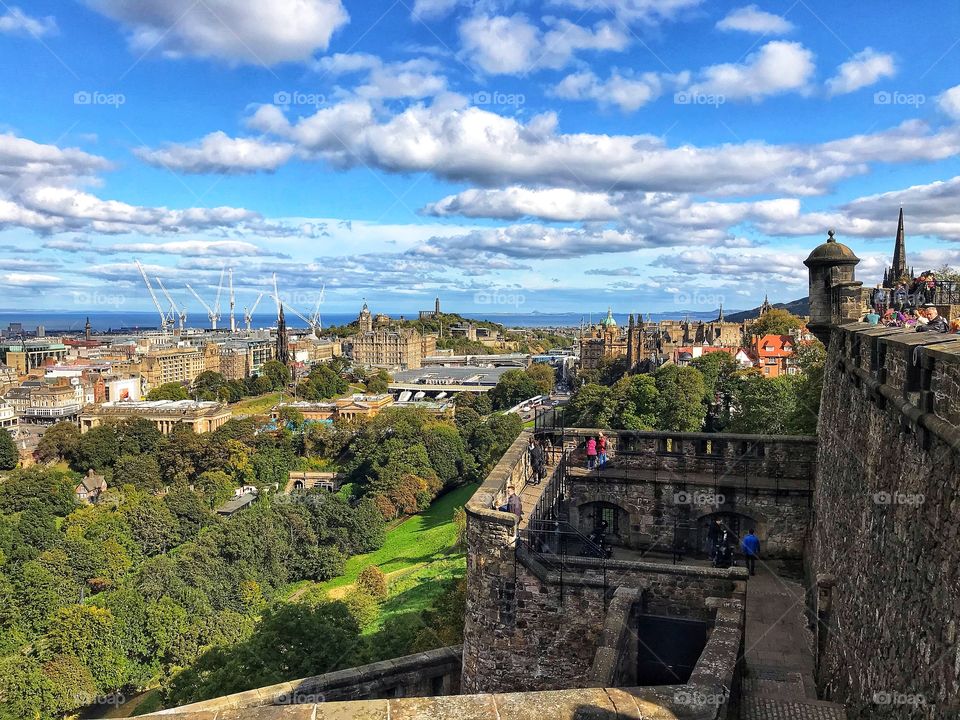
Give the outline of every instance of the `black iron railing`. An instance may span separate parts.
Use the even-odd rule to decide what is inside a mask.
[[[523,550],[530,552],[532,556],[546,568],[558,573],[560,599],[563,603],[565,574],[582,569],[571,567],[570,558],[586,558],[591,560],[594,568],[600,570],[604,600],[606,604],[608,594],[607,571],[608,548],[599,545],[565,521],[560,519],[543,519],[530,517],[526,530],[518,541]]]
[[[870,304],[875,304],[874,299],[878,290],[883,295],[883,306],[890,307],[902,305],[909,308],[915,308],[927,303],[933,303],[937,305],[953,305],[960,304],[960,282],[952,281],[936,280],[932,287],[922,283],[912,290],[908,287],[905,295],[896,293],[893,289],[883,288],[876,289],[870,292]],[[838,296],[835,292],[835,311],[839,309],[836,305]]]

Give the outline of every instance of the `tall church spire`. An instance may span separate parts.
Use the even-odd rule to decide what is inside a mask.
[[[905,242],[904,223],[903,208],[901,207],[899,212],[898,227],[896,236],[892,267],[897,280],[906,274],[907,268],[906,261]]]

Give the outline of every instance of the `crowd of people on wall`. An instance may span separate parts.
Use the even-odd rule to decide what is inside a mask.
[[[952,321],[941,315],[935,303],[938,283],[934,273],[928,270],[911,281],[903,280],[891,289],[877,285],[871,295],[871,308],[862,319],[872,325],[878,325],[886,327],[900,327],[921,332],[960,333],[960,319]]]

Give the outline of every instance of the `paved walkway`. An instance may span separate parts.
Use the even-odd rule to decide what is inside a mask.
[[[775,562],[768,566],[758,563],[757,572],[748,582],[745,645],[746,671],[743,684],[742,720],[846,720],[846,714],[842,706],[817,700],[814,672],[813,635],[806,623],[804,586],[786,577]]]

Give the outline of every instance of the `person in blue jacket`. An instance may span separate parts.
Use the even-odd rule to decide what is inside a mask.
[[[755,568],[756,560],[759,554],[760,548],[760,542],[758,538],[755,534],[755,530],[751,529],[747,535],[741,540],[741,548],[744,554],[747,568],[751,575],[755,575]]]

